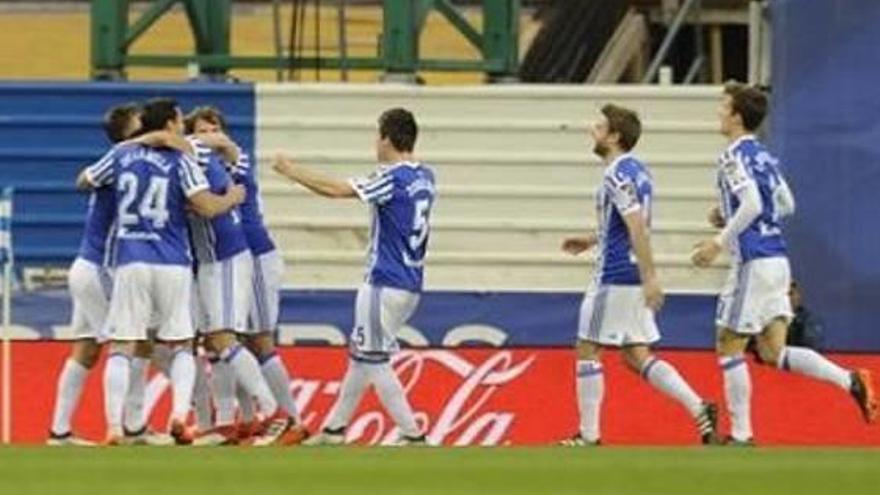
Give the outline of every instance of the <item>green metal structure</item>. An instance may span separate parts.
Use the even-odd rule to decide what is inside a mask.
[[[449,0],[383,0],[383,26],[376,57],[344,58],[336,57],[320,58],[271,55],[261,56],[232,56],[230,51],[232,12],[232,0],[154,0],[134,23],[129,23],[130,0],[91,0],[91,51],[92,77],[96,79],[125,79],[127,66],[188,67],[198,68],[199,75],[222,80],[232,68],[259,69],[322,69],[381,70],[391,80],[414,80],[417,71],[483,71],[490,81],[515,80],[518,68],[518,49],[520,0],[483,0],[483,30],[476,29]],[[177,3],[183,6],[195,41],[196,53],[189,55],[149,54],[129,55],[130,46]],[[433,9],[444,16],[460,34],[483,55],[479,60],[446,59],[425,59],[419,56],[419,39],[427,17]]]

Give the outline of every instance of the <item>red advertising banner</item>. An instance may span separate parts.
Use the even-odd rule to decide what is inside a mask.
[[[434,443],[449,445],[537,445],[553,443],[575,432],[577,425],[573,351],[561,349],[432,349],[404,350],[393,361],[419,421]],[[832,386],[752,363],[750,367],[754,383],[753,419],[758,443],[768,445],[880,445],[880,425],[865,426],[851,397]],[[690,416],[677,404],[658,392],[636,375],[626,370],[619,356],[606,353],[606,392],[602,418],[603,441],[608,444],[682,445],[698,443]],[[70,345],[58,342],[16,342],[13,347],[13,442],[32,443],[45,441],[53,406],[57,376]],[[343,348],[302,347],[282,349],[282,356],[295,378],[292,388],[307,427],[316,431],[334,402],[348,362]],[[703,396],[722,403],[722,383],[715,356],[709,352],[682,351],[662,353]],[[396,438],[397,431],[371,391],[360,406],[348,428],[349,440],[365,444],[384,443]],[[104,432],[101,381],[102,365],[90,376],[74,423],[77,434],[100,440]],[[156,403],[151,420],[160,429],[168,415],[167,381],[160,375],[152,376],[147,404]],[[841,355],[832,357],[843,366],[864,367],[880,372],[880,355]]]

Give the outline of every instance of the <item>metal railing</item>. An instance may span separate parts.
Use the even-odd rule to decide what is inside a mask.
[[[307,57],[290,48],[284,53],[281,32],[281,0],[273,1],[273,54],[250,56],[231,56],[230,46],[232,14],[232,0],[154,0],[133,24],[128,23],[130,0],[91,0],[91,26],[92,77],[96,79],[125,79],[127,66],[188,67],[202,77],[224,79],[229,69],[274,69],[281,80],[283,70],[314,69],[337,69],[347,75],[348,70],[379,70],[402,79],[413,78],[418,70],[484,72],[490,80],[516,78],[520,53],[518,49],[520,0],[483,0],[482,5],[482,27],[475,27],[450,0],[383,0],[382,30],[375,57],[348,57],[345,28],[346,0],[335,0],[340,25],[339,56],[322,57],[319,48],[316,56]],[[195,41],[195,53],[189,55],[153,54],[129,55],[129,47],[174,6],[179,4],[183,7]],[[482,55],[477,59],[423,59],[419,52],[419,38],[428,15],[432,10],[440,14]],[[305,20],[302,9],[310,2],[306,0],[292,0],[291,6],[298,15],[292,24],[291,47],[301,42],[304,23],[295,34],[293,28]],[[316,23],[320,23],[320,0],[310,0],[315,8]]]
[[[702,7],[702,0],[685,0],[684,4],[678,9],[658,50],[651,62],[642,81],[645,85],[654,81],[674,42],[689,15],[693,13],[698,17]],[[684,79],[686,83],[693,82],[705,61],[703,36],[702,31],[698,26],[695,30],[695,57]]]

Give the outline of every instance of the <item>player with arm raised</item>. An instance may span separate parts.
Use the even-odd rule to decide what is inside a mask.
[[[304,167],[283,156],[277,157],[274,167],[280,174],[320,195],[332,198],[358,198],[371,207],[372,222],[366,278],[357,293],[354,326],[349,341],[350,362],[337,401],[323,426],[322,432],[306,443],[315,444],[340,444],[344,442],[345,429],[366,388],[372,384],[382,402],[402,432],[401,444],[425,443],[425,436],[418,426],[401,384],[390,365],[390,355],[398,350],[397,334],[414,312],[418,304],[423,285],[423,271],[430,229],[430,216],[435,197],[434,172],[426,165],[415,160],[413,154],[418,130],[414,116],[406,109],[394,108],[380,115],[376,147],[378,161],[384,165],[371,175],[345,181],[332,178]]]

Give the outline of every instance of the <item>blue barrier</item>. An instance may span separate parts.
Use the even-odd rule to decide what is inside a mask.
[[[418,309],[409,324],[421,337],[422,343],[434,347],[481,346],[529,347],[568,347],[573,345],[576,337],[578,312],[582,294],[570,292],[538,293],[494,292],[457,292],[433,291],[425,293]],[[323,344],[341,340],[348,335],[353,323],[353,307],[355,294],[354,290],[288,290],[283,293],[281,309],[282,340],[288,342],[296,335],[296,344]],[[658,320],[663,336],[660,348],[693,349],[711,349],[714,342],[714,318],[715,300],[713,296],[671,294]],[[27,338],[54,338],[57,326],[68,325],[70,310],[69,294],[63,291],[15,295],[13,316],[16,324],[28,329]],[[880,333],[875,332],[854,337],[847,333],[830,332],[825,337],[826,350],[880,352]],[[311,338],[305,339],[295,331],[297,327],[312,327]]]
[[[880,75],[880,31],[871,27],[880,23],[880,2],[778,0],[771,3],[774,27],[772,114],[772,145],[783,161],[797,200],[797,211],[787,231],[795,278],[802,284],[808,304],[824,317],[826,333],[849,343],[876,339],[880,317],[880,231],[876,217],[880,178],[880,100],[877,96],[877,81]]]

